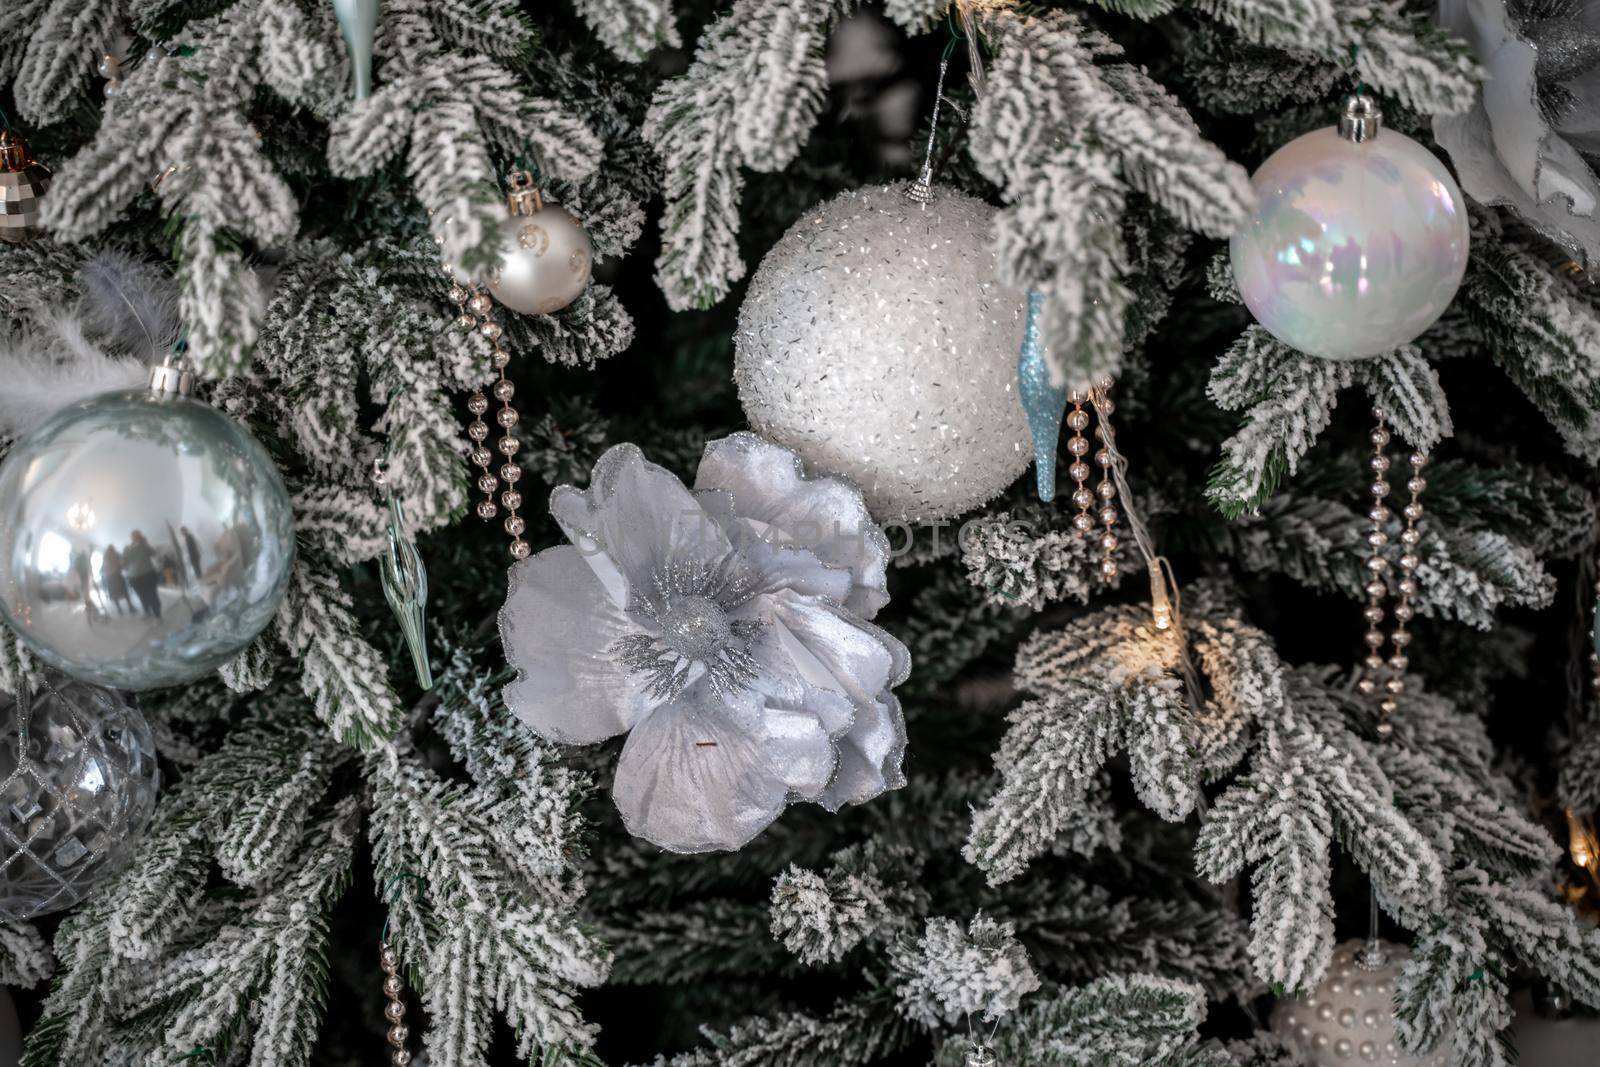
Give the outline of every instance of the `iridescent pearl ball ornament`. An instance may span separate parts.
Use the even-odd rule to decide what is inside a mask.
[[[1275,151],[1252,177],[1257,207],[1231,241],[1232,268],[1242,298],[1261,325],[1282,342],[1307,354],[1330,359],[1356,359],[1379,355],[1416,338],[1441,316],[1457,292],[1468,261],[1469,232],[1464,200],[1454,179],[1441,161],[1413,139],[1381,126],[1381,113],[1369,97],[1349,97],[1339,125],[1310,132]]]
[[[1339,1067],[1374,1064],[1386,1067],[1449,1067],[1449,1055],[1444,1043],[1432,1053],[1410,1054],[1399,1045],[1394,1026],[1394,996],[1401,968],[1411,954],[1408,946],[1354,938],[1336,947],[1328,972],[1314,990],[1302,997],[1280,999],[1273,1013],[1270,1028],[1298,1052],[1309,1067]]]
[[[933,521],[960,514],[993,498],[1017,479],[1033,457],[1029,429],[1019,395],[1017,354],[1023,333],[1026,294],[1001,283],[993,244],[994,208],[954,189],[934,186],[928,203],[909,198],[903,184],[853,189],[805,213],[773,247],[757,269],[739,314],[735,343],[735,379],[749,424],[762,436],[800,454],[810,469],[843,475],[857,483],[877,521]]]
[[[500,225],[501,250],[499,262],[488,270],[485,280],[488,290],[498,302],[515,312],[532,315],[548,315],[567,307],[585,290],[591,274],[593,249],[589,236],[570,212],[556,204],[544,202],[528,171],[516,171],[509,174],[508,216]]]
[[[0,696],[0,912],[0,922],[27,920],[72,906],[129,861],[154,811],[159,779],[153,736],[144,717],[115,692],[69,680],[48,671],[44,682],[30,692],[24,683],[16,696]]]
[[[282,479],[263,447],[234,419],[186,395],[189,376],[172,363],[153,368],[151,388],[106,393],[61,409],[15,443],[0,468],[0,616],[43,661],[81,681],[128,690],[144,690],[186,683],[214,670],[242,649],[273,620],[290,578],[294,552],[293,512]]]

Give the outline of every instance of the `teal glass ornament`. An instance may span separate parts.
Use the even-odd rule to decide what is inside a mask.
[[[371,73],[375,34],[380,6],[379,0],[333,0],[333,7],[346,43],[353,74],[353,99],[359,101],[371,96]]]
[[[1034,447],[1037,492],[1041,501],[1051,502],[1055,494],[1057,448],[1067,399],[1066,391],[1051,384],[1044,346],[1040,338],[1039,321],[1043,305],[1042,293],[1029,291],[1024,334],[1018,361],[1019,394]]]
[[[210,673],[240,651],[273,620],[290,578],[294,554],[293,510],[282,480],[266,451],[241,424],[209,405],[183,395],[188,376],[173,366],[154,367],[152,388],[109,392],[61,409],[16,442],[0,467],[0,616],[42,660],[79,681],[120,689],[143,690],[181,684]]]

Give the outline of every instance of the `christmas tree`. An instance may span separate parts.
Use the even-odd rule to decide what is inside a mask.
[[[877,7],[825,0],[334,0],[14,0],[0,20],[0,438],[1,674],[11,775],[1,785],[0,979],[17,1001],[26,1067],[180,1063],[781,1065],[1514,1063],[1514,1005],[1600,1010],[1600,666],[1592,662],[1600,447],[1600,244],[1593,209],[1600,10],[1575,0],[1436,5],[1422,0],[893,0]],[[128,800],[115,826],[80,844],[29,806],[63,709],[80,711]],[[1316,182],[1348,160],[1381,161],[1352,199],[1278,210],[1298,188],[1251,172],[1318,130]],[[104,495],[38,503],[86,415],[132,443],[86,454]],[[1247,249],[1291,229],[1266,268],[1351,300],[1301,334],[1316,292],[1257,288]],[[157,514],[170,487],[203,478],[217,530]],[[1347,259],[1318,209],[1387,231]],[[44,799],[87,808],[80,778]],[[135,395],[114,418],[101,393]]]

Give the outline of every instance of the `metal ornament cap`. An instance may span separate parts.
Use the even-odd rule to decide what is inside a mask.
[[[1353,95],[1346,98],[1338,126],[1339,134],[1346,139],[1355,143],[1361,143],[1374,139],[1380,131],[1382,122],[1382,111],[1371,97]]]
[[[0,465],[0,616],[41,659],[78,680],[121,689],[143,690],[181,684],[213,671],[244,648],[273,619],[291,576],[294,553],[293,512],[283,481],[265,450],[239,423],[207,404],[181,395],[136,389],[103,394],[61,409],[17,442]]]

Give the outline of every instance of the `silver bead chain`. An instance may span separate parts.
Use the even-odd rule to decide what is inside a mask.
[[[1101,573],[1108,580],[1117,577],[1115,526],[1119,516],[1114,503],[1117,491],[1112,469],[1115,457],[1105,445],[1100,424],[1093,429],[1094,438],[1102,443],[1093,456],[1102,474],[1094,490],[1089,487],[1091,468],[1085,460],[1090,451],[1090,443],[1082,432],[1090,426],[1091,418],[1082,405],[1092,403],[1102,425],[1115,407],[1108,396],[1110,381],[1104,380],[1090,390],[1068,389],[1067,400],[1073,406],[1065,421],[1073,433],[1067,442],[1067,449],[1073,460],[1067,471],[1077,486],[1071,498],[1078,511],[1072,521],[1074,532],[1081,538],[1095,530],[1097,520],[1104,528],[1097,541],[1102,552]]]
[[[1366,559],[1368,604],[1363,613],[1369,625],[1363,639],[1368,649],[1356,689],[1366,696],[1384,692],[1379,705],[1378,738],[1386,740],[1394,733],[1392,719],[1405,688],[1405,673],[1410,663],[1407,652],[1412,636],[1407,626],[1415,614],[1414,601],[1418,590],[1415,573],[1421,561],[1416,549],[1421,538],[1417,523],[1424,511],[1419,499],[1427,484],[1421,473],[1428,460],[1426,453],[1413,451],[1407,459],[1412,472],[1406,484],[1409,500],[1402,510],[1401,551],[1399,558],[1398,600],[1393,610],[1394,626],[1387,638],[1383,631],[1390,565],[1384,551],[1389,541],[1387,526],[1393,516],[1385,501],[1392,489],[1387,476],[1391,465],[1384,451],[1391,438],[1382,408],[1372,409],[1376,425],[1369,436],[1375,450],[1367,462],[1373,479],[1369,487],[1374,502],[1368,514],[1371,525],[1367,538],[1371,553]],[[1381,654],[1386,643],[1392,649],[1387,659]]]
[[[526,521],[518,514],[523,499],[515,486],[523,473],[514,460],[520,444],[513,432],[520,418],[511,403],[515,389],[505,372],[511,356],[503,344],[503,328],[494,319],[493,303],[488,294],[477,287],[454,284],[448,293],[458,309],[457,323],[463,330],[477,330],[493,347],[493,364],[500,376],[492,387],[493,396],[501,405],[494,418],[502,433],[495,446],[501,457],[501,465],[495,470],[495,453],[486,444],[492,430],[484,418],[491,404],[480,388],[468,399],[468,408],[473,418],[466,429],[472,445],[468,456],[480,472],[475,483],[485,497],[474,508],[478,517],[486,521],[494,519],[502,507],[507,512],[502,527],[511,538],[510,551],[514,559],[521,560],[530,555],[530,546],[522,537]],[[494,496],[504,483],[498,505]]]
[[[1600,656],[1592,646],[1588,653],[1588,660],[1591,670],[1590,684],[1591,692],[1596,699],[1600,699]],[[1597,600],[1600,600],[1600,580],[1596,580],[1593,591]]]
[[[1100,567],[1102,575],[1108,581],[1116,579],[1118,572],[1115,553],[1118,543],[1115,533],[1119,513],[1114,503],[1117,491],[1112,469],[1115,460],[1111,450],[1105,446],[1105,437],[1102,430],[1115,407],[1109,397],[1110,379],[1104,379],[1091,392],[1090,397],[1099,420],[1094,432],[1095,438],[1102,444],[1095,454],[1096,463],[1101,469],[1101,478],[1096,490],[1100,502],[1098,518],[1104,528],[1099,540],[1102,556]]]
[[[1086,534],[1093,529],[1094,521],[1091,512],[1095,499],[1094,494],[1087,484],[1091,471],[1084,458],[1088,453],[1090,446],[1082,431],[1090,425],[1090,415],[1081,407],[1088,399],[1087,392],[1071,388],[1066,395],[1073,408],[1066,418],[1067,425],[1073,432],[1067,443],[1067,451],[1074,458],[1068,469],[1069,475],[1077,485],[1071,499],[1079,510],[1072,520],[1073,528],[1078,535]]]
[[[384,974],[383,989],[388,1001],[384,1009],[384,1016],[389,1025],[385,1039],[391,1047],[389,1061],[392,1067],[406,1067],[412,1062],[412,1055],[406,1047],[409,1031],[403,1022],[406,1010],[404,998],[405,984],[399,973],[399,958],[390,943],[380,943],[380,965]]]

